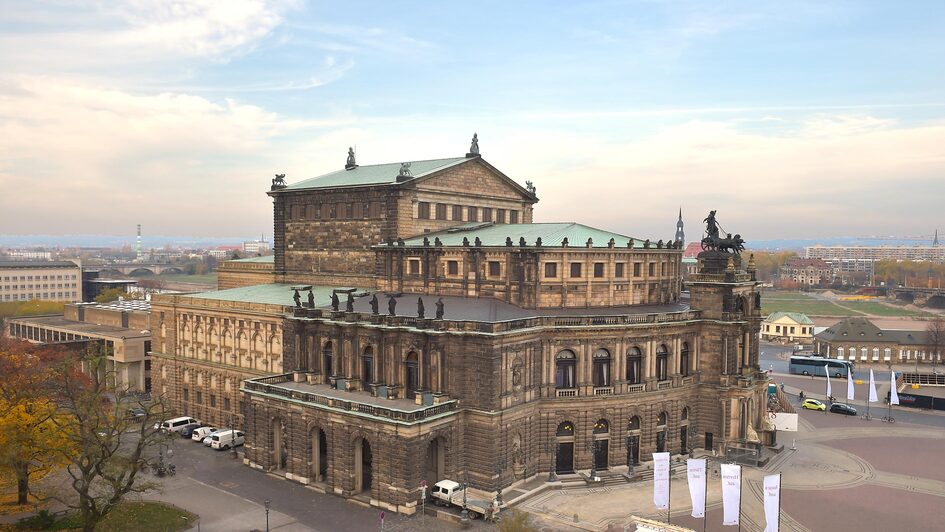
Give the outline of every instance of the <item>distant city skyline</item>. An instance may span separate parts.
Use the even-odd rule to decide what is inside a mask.
[[[3,2],[0,20],[0,231],[6,234],[122,234],[141,222],[152,235],[205,235],[207,239],[238,238],[272,226],[269,179],[278,172],[290,183],[343,168],[348,146],[356,146],[360,165],[463,155],[476,131],[484,159],[521,183],[532,179],[538,188],[537,221],[578,221],[610,230],[663,240],[673,237],[680,204],[689,241],[698,240],[702,218],[714,208],[724,229],[754,241],[837,238],[841,235],[922,236],[944,226],[945,72],[933,64],[945,51],[940,29],[945,4],[934,2],[776,2],[644,1],[567,4],[478,2],[457,16],[455,7],[425,3],[322,2],[246,0],[167,3],[151,0],[107,3]]]

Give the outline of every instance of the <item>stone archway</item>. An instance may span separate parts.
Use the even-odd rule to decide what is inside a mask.
[[[354,494],[369,493],[372,487],[373,471],[373,458],[370,444],[364,437],[358,437],[354,443]]]
[[[325,431],[319,428],[315,428],[311,433],[311,466],[310,475],[314,482],[327,482],[328,464],[329,457],[327,437]]]
[[[428,486],[432,486],[437,482],[445,478],[445,468],[446,448],[445,439],[441,437],[436,437],[429,441],[426,451],[425,468],[423,477],[426,481]]]
[[[283,420],[275,417],[272,421],[272,446],[271,453],[272,459],[271,466],[273,470],[284,470],[287,468],[288,460],[286,433]]]

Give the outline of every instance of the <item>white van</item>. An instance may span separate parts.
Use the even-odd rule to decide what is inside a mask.
[[[179,417],[162,422],[154,425],[154,429],[159,429],[166,432],[176,433],[181,431],[183,427],[189,424],[199,424],[199,421],[190,417]]]
[[[197,442],[202,442],[205,438],[218,431],[218,428],[210,427],[201,427],[196,429],[192,432],[191,439]]]
[[[211,448],[219,450],[224,450],[244,444],[245,440],[243,431],[229,430],[227,431],[219,431],[211,435]]]

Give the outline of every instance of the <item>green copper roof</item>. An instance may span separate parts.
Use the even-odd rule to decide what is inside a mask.
[[[809,317],[802,313],[792,312],[776,311],[767,316],[766,321],[772,322],[783,317],[787,317],[799,324],[812,325],[814,323]]]
[[[318,188],[388,184],[395,184],[402,164],[398,163],[359,166],[350,170],[339,170],[328,174],[308,179],[288,186],[283,190],[296,190]],[[475,159],[463,157],[456,158],[410,161],[410,173],[413,178],[418,178],[437,171]]]
[[[244,302],[290,306],[294,306],[293,294],[294,296],[293,286],[307,286],[305,285],[273,284],[262,284],[224,290],[187,294],[185,296],[203,299]],[[323,306],[329,304],[332,291],[341,287],[317,286],[312,286],[315,297],[316,306]],[[299,292],[303,303],[307,302],[307,292]]]
[[[610,239],[614,239],[616,247],[625,248],[631,237],[616,233],[598,229],[572,222],[568,223],[495,224],[491,223],[470,223],[443,231],[436,232],[405,240],[405,246],[422,246],[424,237],[428,238],[431,246],[438,237],[444,246],[462,246],[464,238],[468,239],[470,245],[474,245],[476,237],[480,239],[482,246],[493,247],[506,246],[507,238],[511,238],[514,246],[519,246],[520,238],[524,237],[528,246],[534,246],[536,241],[540,237],[544,247],[560,247],[563,239],[568,238],[568,247],[581,248],[586,247],[587,240],[592,238],[592,248],[606,248]],[[635,248],[642,248],[642,240],[635,238]]]

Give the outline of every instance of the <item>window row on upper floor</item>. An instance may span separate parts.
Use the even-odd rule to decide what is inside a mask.
[[[459,221],[470,222],[487,222],[516,224],[520,223],[520,211],[512,209],[469,206],[454,204],[422,202],[417,203],[416,218],[424,220]]]
[[[313,220],[346,219],[379,219],[383,217],[383,202],[372,201],[374,202],[332,202],[305,204],[293,204],[288,206],[288,217],[290,221]]]
[[[624,379],[630,384],[639,384],[648,376],[660,381],[668,381],[670,373],[670,350],[666,344],[659,344],[655,351],[655,364],[653,373],[647,371],[644,354],[640,347],[634,346],[627,350]],[[563,349],[555,355],[555,387],[559,389],[568,389],[577,387],[578,367],[578,356],[571,349]],[[605,387],[612,386],[613,357],[608,349],[599,348],[593,352],[591,359],[591,381],[594,387]],[[678,373],[683,376],[688,376],[691,370],[691,350],[688,342],[681,342]]]

